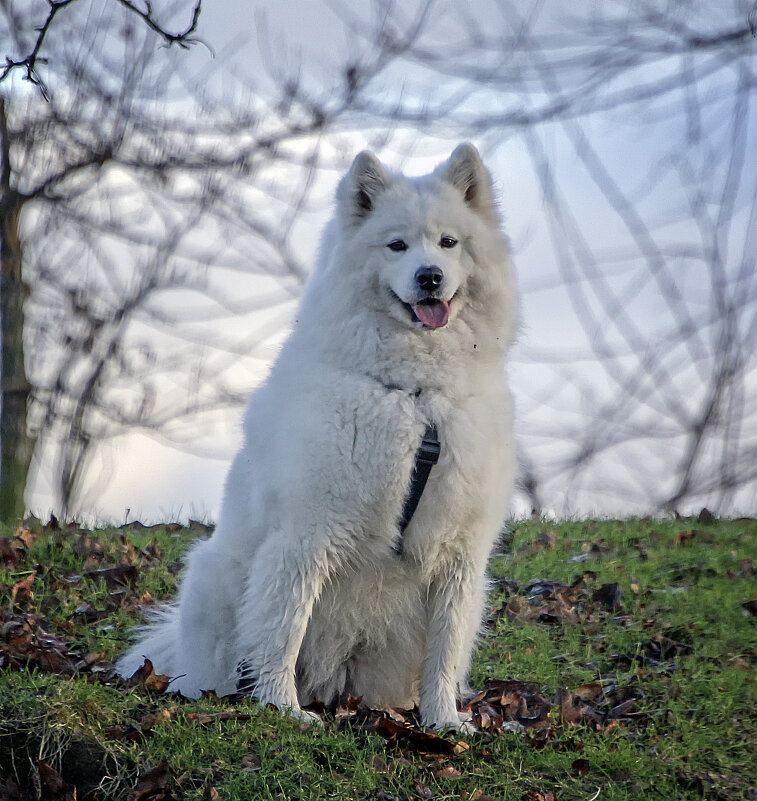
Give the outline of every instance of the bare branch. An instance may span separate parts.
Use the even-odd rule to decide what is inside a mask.
[[[57,14],[77,0],[47,0],[49,7],[48,15],[44,23],[36,28],[37,36],[32,50],[27,56],[16,60],[7,55],[5,65],[0,73],[1,84],[14,69],[22,69],[25,73],[24,78],[38,87],[45,100],[49,101],[49,90],[37,68],[37,64],[48,64],[47,59],[40,56],[45,39]],[[151,3],[145,0],[145,10],[141,9],[131,0],[115,0],[125,8],[142,19],[145,25],[165,41],[167,48],[175,44],[184,49],[188,49],[192,45],[204,42],[195,36],[199,21],[202,0],[197,0],[192,12],[192,18],[186,29],[177,33],[171,33],[160,24],[154,16]]]
[[[193,36],[197,30],[201,9],[201,0],[197,0],[192,13],[191,21],[185,30],[177,33],[170,33],[157,22],[153,14],[152,5],[148,0],[144,0],[145,4],[145,10],[140,9],[132,0],[116,0],[123,6],[141,18],[145,24],[166,42],[166,46],[171,46],[175,44],[184,49],[198,43],[205,43]]]
[[[43,24],[37,28],[38,35],[31,53],[21,60],[14,60],[7,56],[5,66],[0,74],[0,83],[15,69],[23,68],[25,72],[25,79],[38,86],[44,98],[49,101],[47,87],[37,71],[36,66],[38,61],[46,63],[39,55],[46,36],[56,15],[64,8],[76,0],[48,0],[49,8],[48,16]]]

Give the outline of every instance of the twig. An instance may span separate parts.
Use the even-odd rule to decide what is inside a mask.
[[[47,18],[43,24],[36,28],[38,35],[31,53],[22,59],[16,60],[7,55],[4,68],[0,74],[0,84],[14,70],[20,68],[25,70],[25,79],[38,87],[45,100],[50,101],[47,86],[37,70],[37,63],[46,64],[47,60],[39,55],[45,39],[58,12],[77,0],[48,0],[49,10]],[[193,44],[204,43],[193,35],[197,30],[201,9],[201,0],[196,0],[189,26],[183,32],[171,33],[160,25],[153,16],[152,6],[149,1],[145,2],[145,10],[140,9],[130,0],[117,0],[123,7],[140,17],[147,26],[165,41],[167,48],[175,44],[186,50]]]
[[[76,1],[74,0],[48,0],[50,8],[46,21],[37,29],[38,35],[34,48],[28,56],[18,61],[6,56],[6,64],[0,77],[1,83],[13,69],[26,67],[26,79],[38,86],[45,100],[49,100],[46,86],[36,70],[36,64],[38,60],[46,64],[46,59],[41,59],[39,55],[42,45],[56,15],[60,10]]]
[[[201,11],[201,0],[197,0],[196,4],[193,10],[192,19],[190,24],[185,31],[175,34],[170,33],[158,24],[153,17],[152,6],[149,1],[145,2],[146,11],[141,10],[130,0],[116,0],[123,6],[141,18],[148,27],[165,40],[167,47],[177,43],[183,49],[202,41],[191,36],[196,32]]]

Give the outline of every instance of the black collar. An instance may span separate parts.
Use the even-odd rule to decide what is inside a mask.
[[[441,446],[436,427],[433,423],[428,423],[419,447],[416,453],[410,489],[404,503],[402,515],[399,525],[400,537],[394,547],[394,551],[400,556],[403,552],[404,533],[416,510],[424,490],[432,468],[438,461],[441,451]]]

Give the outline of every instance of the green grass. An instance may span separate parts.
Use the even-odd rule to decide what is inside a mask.
[[[0,562],[0,799],[32,799],[37,760],[47,763],[83,798],[123,799],[142,777],[165,760],[163,797],[179,799],[450,799],[613,800],[628,799],[755,799],[757,621],[743,605],[755,597],[753,561],[757,564],[757,520],[669,521],[643,519],[626,521],[522,522],[513,525],[509,553],[493,558],[489,621],[474,662],[472,682],[477,689],[489,678],[535,682],[552,705],[547,722],[525,732],[488,731],[467,740],[471,747],[451,757],[428,756],[412,746],[396,748],[374,733],[326,718],[325,728],[308,727],[239,698],[190,701],[149,692],[143,685],[128,689],[108,676],[108,663],[124,646],[147,598],[165,599],[175,592],[182,553],[197,533],[171,529],[84,532],[43,530],[21,541],[6,529]],[[597,725],[585,717],[572,724],[560,719],[557,694],[600,681],[611,699],[636,698],[631,715]],[[132,585],[109,584],[86,573],[124,563],[136,568]],[[581,576],[575,588],[545,599],[524,589],[537,579],[572,583]],[[42,662],[32,631],[50,633],[62,657],[56,664]],[[94,665],[69,678],[60,670],[89,655]],[[619,609],[602,603],[603,591],[618,583]],[[52,801],[67,795],[48,784],[44,797]],[[221,720],[217,714],[231,708],[235,714]]]

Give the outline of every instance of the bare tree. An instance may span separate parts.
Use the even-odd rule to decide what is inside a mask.
[[[5,102],[0,98],[0,137],[2,141],[2,162],[0,166],[0,180],[2,184],[2,197],[0,201],[0,321],[2,327],[2,389],[0,423],[0,520],[23,511],[18,502],[19,493],[23,499],[23,489],[32,455],[32,447],[27,435],[27,411],[30,388],[25,366],[23,341],[24,323],[24,307],[29,291],[23,274],[22,247],[18,227],[23,202],[12,189],[7,120]]]
[[[65,379],[78,369],[78,396],[63,451],[77,450],[77,459],[62,457],[61,490],[65,506],[71,497],[76,470],[91,438],[81,420],[84,406],[95,397],[99,380],[98,369],[82,372],[82,347],[103,362],[102,351],[114,356],[114,337],[103,347],[109,332],[127,317],[151,291],[167,284],[167,276],[156,269],[136,282],[138,287],[117,302],[114,319],[88,312],[105,301],[101,289],[75,269],[80,265],[60,261],[70,239],[73,220],[63,219],[88,202],[107,171],[126,158],[134,158],[127,145],[133,121],[128,116],[135,102],[145,100],[137,93],[137,84],[148,70],[139,68],[140,59],[151,60],[151,36],[138,38],[128,20],[120,33],[125,56],[133,56],[137,65],[117,64],[103,57],[105,50],[92,50],[83,62],[72,59],[71,51],[58,46],[57,91],[50,93],[38,70],[44,40],[57,38],[50,32],[57,13],[71,8],[72,0],[49,2],[48,17],[40,27],[29,25],[31,10],[6,2],[2,9],[15,47],[30,46],[30,54],[19,61],[9,57],[0,81],[5,80],[0,98],[0,222],[2,230],[2,400],[0,411],[0,519],[12,519],[24,513],[23,493],[35,447],[35,436],[28,417],[40,403],[45,404],[44,422],[62,422],[58,414],[64,396],[71,391]],[[44,324],[32,331],[26,324],[28,304],[42,296],[47,303],[56,295],[67,294],[76,312],[69,321],[58,320],[54,336],[50,336],[52,308],[45,306]],[[141,12],[125,3],[129,11],[140,17],[152,33],[184,45],[196,26],[199,4],[194,7],[191,26],[183,34],[173,35],[162,29],[150,13]],[[51,236],[58,223],[53,263],[37,264],[35,275],[28,254]],[[13,68],[23,68],[25,78],[40,90],[39,96],[8,80]],[[37,363],[62,352],[67,354],[58,370],[40,374]],[[153,151],[141,166],[147,171],[160,162],[161,154]],[[90,230],[106,220],[96,212],[87,217]],[[120,44],[113,32],[106,32],[109,46]],[[156,99],[161,76],[155,75],[153,89]],[[70,34],[70,26],[59,25],[62,35]],[[118,270],[111,270],[111,283],[118,281]],[[44,384],[52,380],[57,389],[53,393]],[[79,246],[76,259],[87,259]]]

